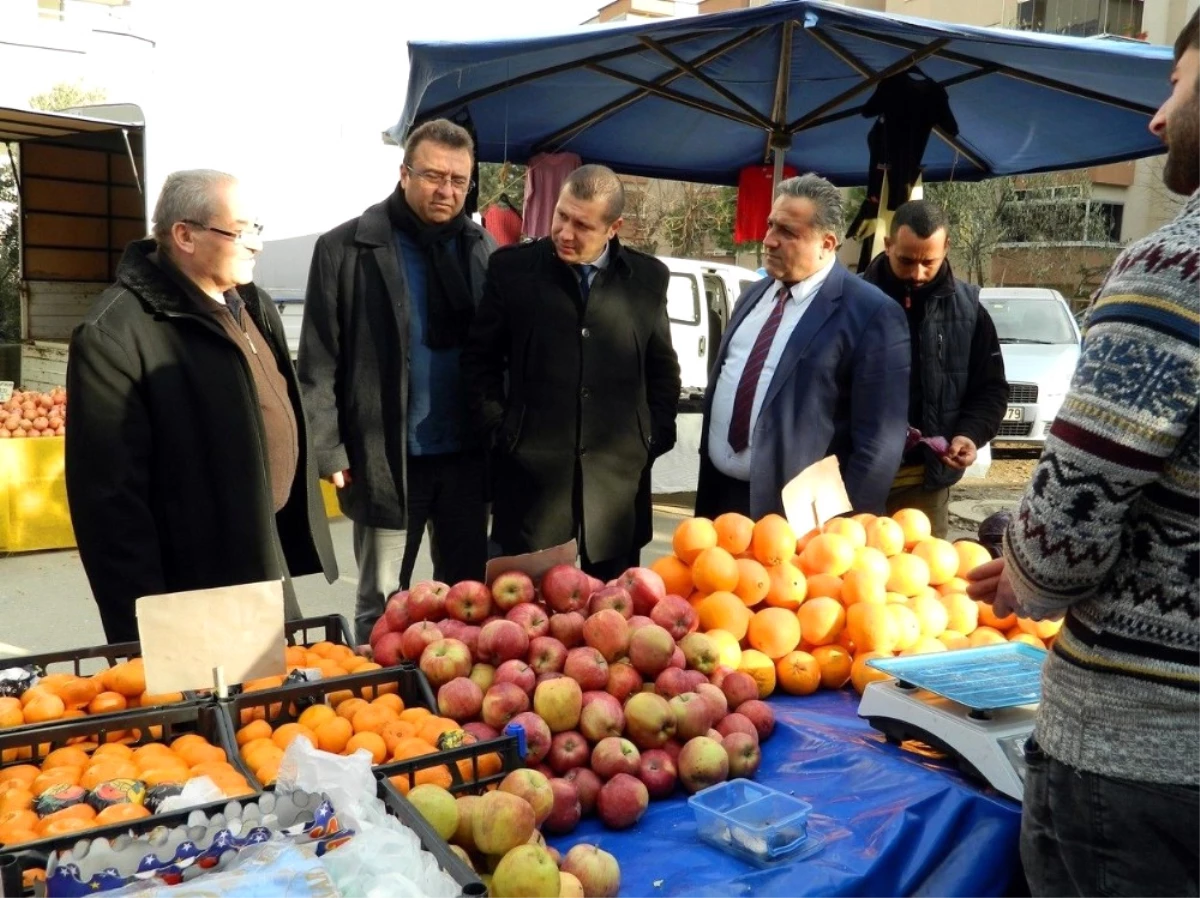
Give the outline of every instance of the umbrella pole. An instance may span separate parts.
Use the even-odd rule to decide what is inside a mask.
[[[783,148],[777,146],[773,148],[773,170],[772,195],[774,195],[782,178],[784,165],[785,151]]]

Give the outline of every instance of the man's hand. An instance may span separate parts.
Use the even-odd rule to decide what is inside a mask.
[[[951,440],[948,451],[941,459],[946,465],[959,470],[964,470],[974,463],[977,457],[977,448],[972,440],[959,434]]]
[[[333,473],[328,479],[336,488],[344,488],[351,483],[351,477],[350,470],[347,469],[342,471]]]
[[[967,590],[968,596],[992,605],[995,615],[1002,618],[1016,611],[1016,600],[1007,575],[1005,559],[999,558],[981,565],[968,572],[967,578],[970,582]]]

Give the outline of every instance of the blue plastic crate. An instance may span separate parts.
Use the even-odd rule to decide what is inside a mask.
[[[782,792],[745,779],[739,778],[709,787],[687,799],[694,813],[700,838],[720,849],[760,866],[783,860],[795,860],[815,852],[823,841],[808,831],[808,817],[813,808],[808,803]]]

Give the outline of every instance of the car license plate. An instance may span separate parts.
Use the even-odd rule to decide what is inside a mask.
[[[1008,406],[1004,414],[1003,420],[1007,422],[1016,421],[1023,421],[1024,417],[1024,410],[1022,407]]]

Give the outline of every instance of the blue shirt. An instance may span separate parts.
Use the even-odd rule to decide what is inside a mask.
[[[420,456],[459,452],[463,447],[465,403],[459,366],[461,348],[431,349],[424,343],[429,317],[427,290],[430,274],[426,253],[405,234],[393,228],[397,252],[405,273],[410,307],[408,326],[409,360],[409,387],[407,417],[407,446],[410,454]]]

